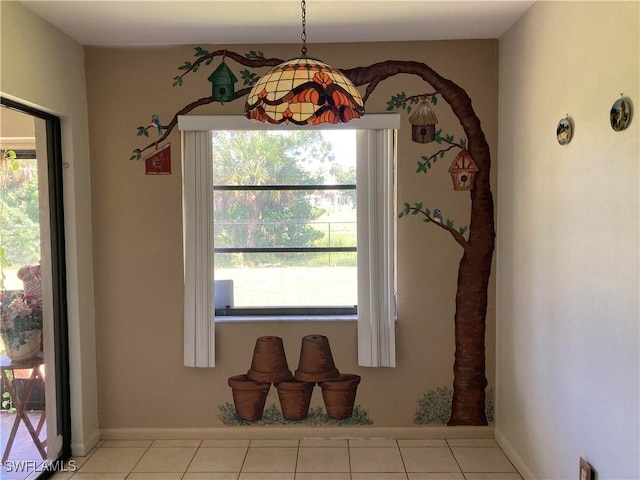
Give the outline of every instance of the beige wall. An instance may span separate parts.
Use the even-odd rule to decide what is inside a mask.
[[[217,324],[217,361],[215,369],[193,369],[182,366],[182,276],[180,138],[178,132],[171,133],[173,174],[169,176],[145,176],[143,162],[128,161],[132,150],[147,144],[136,135],[136,127],[149,125],[151,115],[156,112],[165,124],[186,104],[211,94],[208,76],[221,60],[186,78],[183,87],[171,87],[178,66],[194,57],[192,46],[156,48],[107,48],[89,47],[85,48],[90,128],[99,410],[101,428],[219,427],[217,405],[233,401],[227,378],[248,370],[256,337],[269,334],[283,337],[291,369],[297,366],[301,337],[315,332],[328,335],[339,370],[363,375],[357,402],[367,409],[376,426],[411,426],[418,399],[427,391],[452,383],[454,340],[453,314],[458,264],[462,250],[449,236],[415,218],[400,220],[398,233],[399,315],[397,343],[398,367],[394,369],[369,369],[357,367],[356,332],[355,323],[288,323]],[[310,54],[341,68],[361,66],[387,59],[423,61],[467,90],[495,155],[497,145],[497,41],[456,41],[450,42],[329,45],[311,45]],[[469,224],[469,193],[453,191],[447,170],[454,156],[444,158],[426,176],[414,173],[419,156],[437,150],[435,144],[424,146],[412,142],[406,114],[399,135],[399,201],[424,201],[431,209],[439,208],[460,225]],[[368,112],[383,113],[392,94],[404,91],[409,95],[431,91],[431,86],[404,74],[382,83],[368,101]],[[492,386],[495,364],[494,287],[491,283],[487,341],[487,375]],[[239,54],[260,48],[268,56],[290,58],[298,53],[299,45],[237,46],[231,48]],[[443,100],[435,107],[443,131],[461,136],[461,127]],[[241,114],[243,100],[223,105],[207,105],[192,114]],[[316,389],[312,404],[321,405],[320,391]],[[278,403],[273,389],[266,404]],[[241,68],[227,60],[238,76]]]
[[[61,117],[63,158],[68,165],[64,174],[64,194],[70,357],[72,428],[72,447],[74,454],[81,455],[88,451],[99,439],[97,409],[95,363],[95,332],[94,328],[91,213],[88,132],[83,53],[80,45],[18,3],[2,1],[0,5],[1,29],[1,63],[0,90],[5,97]]]
[[[639,4],[635,2],[539,2],[500,41],[500,119],[497,283],[497,404],[496,435],[525,477],[549,480],[576,478],[580,455],[594,465],[600,479],[639,479],[639,217],[639,35]],[[609,109],[622,92],[630,99],[635,111],[629,129],[614,133],[609,124]],[[570,144],[560,147],[555,138],[556,123],[568,113],[575,123],[575,135]]]

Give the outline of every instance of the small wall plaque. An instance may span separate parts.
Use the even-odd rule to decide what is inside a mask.
[[[620,98],[613,103],[610,112],[610,119],[612,130],[619,132],[625,130],[628,126],[631,120],[631,106],[629,101],[624,98]]]
[[[571,141],[573,133],[573,127],[571,122],[568,116],[559,121],[556,131],[557,136],[557,140],[560,145],[566,145]]]

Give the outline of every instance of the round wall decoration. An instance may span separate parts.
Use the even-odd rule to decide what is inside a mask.
[[[573,133],[573,129],[572,124],[568,116],[559,121],[556,131],[557,136],[557,140],[560,145],[566,145],[571,141]]]
[[[610,112],[610,123],[613,130],[618,132],[626,129],[631,121],[631,106],[629,101],[624,98],[620,98],[613,103]]]

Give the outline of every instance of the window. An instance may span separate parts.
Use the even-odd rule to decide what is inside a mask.
[[[259,315],[280,316],[351,315],[355,317],[357,300],[356,130],[272,130],[268,131],[213,131],[214,264],[215,315],[236,318]]]
[[[184,361],[186,366],[211,367],[215,366],[215,316],[213,288],[214,265],[216,275],[233,263],[231,255],[253,256],[252,265],[284,265],[284,258],[300,268],[316,268],[312,264],[324,255],[356,255],[355,275],[357,286],[358,364],[364,366],[395,366],[395,193],[394,189],[395,131],[399,125],[399,115],[369,115],[336,128],[343,130],[356,129],[356,245],[349,244],[345,246],[329,241],[321,226],[309,220],[322,218],[321,207],[324,193],[347,202],[354,192],[353,183],[329,181],[334,175],[319,177],[313,167],[306,166],[295,181],[271,182],[278,187],[265,190],[264,184],[246,181],[221,181],[214,187],[214,154],[212,146],[214,131],[218,140],[224,140],[222,132],[233,130],[273,130],[274,126],[247,121],[244,117],[208,116],[179,116],[179,127],[183,132],[183,211],[185,280]],[[279,206],[275,216],[281,215],[279,229],[273,230],[273,220],[259,214],[248,217],[247,209],[259,210],[265,205]],[[305,215],[290,215],[283,211],[281,200],[286,196],[288,202],[300,201],[304,206]],[[262,137],[269,145],[290,135],[281,128],[276,135]],[[328,298],[320,309],[337,309],[344,300]],[[263,237],[248,242],[248,228],[262,229]],[[227,210],[241,205],[242,209],[230,217]],[[213,198],[222,217],[215,220]],[[278,263],[269,263],[269,255],[279,255]],[[284,309],[299,308],[290,299]],[[312,135],[314,128],[304,126],[305,134]],[[236,245],[232,239],[237,233],[242,240]],[[299,155],[312,158],[304,148]],[[309,255],[305,260],[296,259],[300,254]],[[303,307],[308,315],[309,304],[305,301]],[[303,290],[297,297],[310,297]],[[313,303],[321,303],[318,295]],[[230,135],[227,140],[242,136]],[[342,307],[351,308],[355,306],[348,304]],[[256,161],[247,163],[256,167]]]

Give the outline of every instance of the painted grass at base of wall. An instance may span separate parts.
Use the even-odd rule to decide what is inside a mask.
[[[448,386],[443,386],[427,392],[418,400],[418,406],[414,416],[414,424],[418,424],[422,425],[426,424],[443,425],[447,424],[451,415],[451,405],[453,394],[452,388]],[[486,393],[485,410],[487,420],[490,424],[494,422],[494,395],[493,388],[489,388]]]
[[[225,426],[255,426],[278,425],[333,426],[362,425],[370,425],[374,423],[372,419],[368,417],[368,412],[359,405],[354,406],[352,417],[342,420],[335,420],[330,418],[321,407],[313,408],[309,410],[309,414],[306,419],[299,421],[293,421],[285,419],[282,414],[277,408],[275,403],[265,409],[261,420],[253,422],[247,421],[239,417],[233,404],[227,402],[218,406],[218,417]]]

